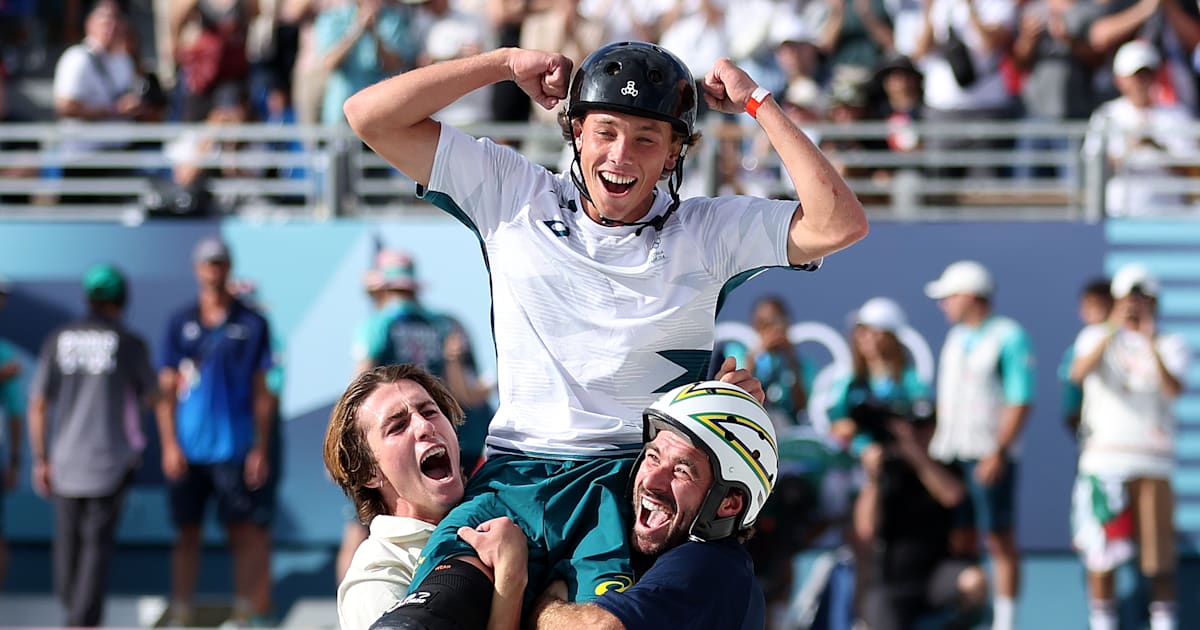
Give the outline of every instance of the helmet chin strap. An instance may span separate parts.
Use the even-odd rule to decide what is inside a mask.
[[[671,203],[663,214],[645,221],[628,222],[609,218],[599,213],[599,223],[607,227],[618,226],[638,226],[634,236],[640,236],[645,227],[652,227],[657,231],[661,231],[669,217],[675,212],[680,204],[678,189],[682,180],[682,166],[686,152],[686,146],[682,150],[668,179],[668,190],[671,197]],[[594,206],[595,204],[588,191],[582,176],[582,169],[579,151],[577,145],[572,141],[574,157],[570,170],[571,177],[581,196]]]

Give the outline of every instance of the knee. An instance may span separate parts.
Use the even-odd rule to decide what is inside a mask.
[[[1008,558],[1017,556],[1017,551],[1015,537],[1011,531],[999,533],[992,533],[987,536],[986,545],[990,555]]]
[[[493,586],[489,577],[465,557],[459,556],[443,562],[418,585],[413,586],[408,596],[372,626],[372,630],[451,630],[461,628],[484,628],[489,616]]]
[[[177,545],[185,547],[198,547],[201,540],[201,528],[197,525],[185,525],[178,528]]]
[[[981,607],[987,601],[988,593],[988,582],[984,572],[979,566],[972,566],[965,569],[957,576],[957,589],[965,608],[972,608]]]

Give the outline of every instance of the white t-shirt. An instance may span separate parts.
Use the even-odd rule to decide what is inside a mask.
[[[132,58],[126,53],[95,52],[95,59],[85,42],[70,47],[61,55],[55,69],[53,84],[53,94],[56,99],[66,98],[78,101],[92,108],[111,107],[123,95],[131,89],[135,73]]]
[[[1172,189],[1163,179],[1178,178],[1163,162],[1170,157],[1194,156],[1200,154],[1194,135],[1179,132],[1194,124],[1194,118],[1181,106],[1155,106],[1140,109],[1123,96],[1102,104],[1091,116],[1084,146],[1085,155],[1095,155],[1103,144],[1107,158],[1117,163],[1116,171],[1106,185],[1105,197],[1106,213],[1115,216],[1134,216],[1179,212],[1188,201],[1186,195]]]
[[[925,105],[938,110],[973,110],[1003,107],[1011,101],[1004,79],[999,70],[1001,55],[998,51],[984,52],[982,36],[971,24],[967,3],[959,0],[931,0],[930,17],[936,42],[934,49],[917,62],[924,75]],[[970,51],[977,77],[976,81],[967,88],[961,87],[955,79],[950,65],[942,54],[940,46],[945,45],[951,26]],[[1008,28],[1011,33],[1016,33],[1016,3],[1011,0],[973,0],[972,4],[978,12],[982,23],[990,27],[1001,26]]]
[[[499,404],[486,441],[492,451],[556,457],[590,457],[637,453],[642,443],[642,411],[662,393],[703,376],[714,341],[714,318],[723,293],[737,276],[766,267],[787,265],[787,233],[797,202],[742,197],[686,199],[662,229],[600,226],[583,213],[578,194],[568,175],[555,175],[509,149],[443,125],[426,198],[470,226],[481,240],[491,276],[494,330],[497,352]],[[660,191],[647,217],[663,215],[671,200]]]
[[[55,99],[68,99],[77,101],[90,108],[108,108],[116,119],[115,105],[119,98],[131,90],[135,74],[135,69],[132,58],[126,53],[96,52],[94,60],[86,42],[71,46],[62,53],[56,65],[52,90]],[[67,139],[62,143],[63,159],[68,161],[92,150],[121,144],[110,142],[93,142]],[[63,118],[67,122],[79,122],[72,118]]]
[[[1127,477],[1170,478],[1174,468],[1175,419],[1172,410],[1173,399],[1164,393],[1153,350],[1145,336],[1126,329],[1118,329],[1097,366],[1084,378],[1081,436],[1082,448],[1079,465],[1080,473],[1117,475]],[[1184,339],[1176,335],[1161,335],[1155,341],[1155,347],[1169,373],[1180,380],[1185,378],[1189,363],[1189,350]],[[1110,333],[1105,323],[1087,327],[1079,333],[1074,348],[1075,357],[1082,357],[1092,352]]]
[[[436,525],[408,517],[378,515],[371,521],[369,537],[360,544],[337,591],[337,607],[340,627],[344,630],[364,630],[406,596],[422,551]]]

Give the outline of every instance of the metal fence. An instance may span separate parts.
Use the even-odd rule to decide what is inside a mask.
[[[413,182],[386,164],[348,130],[289,125],[71,124],[0,124],[0,218],[23,218],[139,222],[156,215],[173,216],[202,210],[267,220],[326,219],[338,216],[389,216],[435,212],[429,205],[416,200]],[[904,221],[963,220],[1095,221],[1117,208],[1125,214],[1145,213],[1149,203],[1156,215],[1200,214],[1200,154],[1180,155],[1160,151],[1113,166],[1105,157],[1104,140],[1085,144],[1086,124],[981,121],[954,123],[917,123],[900,129],[886,122],[814,124],[804,130],[841,169],[872,217]],[[709,120],[704,127],[705,138],[686,160],[685,193],[709,195],[742,192],[785,198],[792,194],[790,183],[757,126],[748,121]],[[470,133],[508,143],[545,167],[556,170],[564,165],[563,144],[557,127],[541,125],[489,124],[467,129]],[[181,174],[189,169],[205,174],[196,184],[180,184]],[[1200,137],[1195,128],[1178,131]]]

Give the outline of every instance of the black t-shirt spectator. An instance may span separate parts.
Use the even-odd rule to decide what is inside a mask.
[[[888,456],[880,473],[879,484],[881,521],[877,536],[878,546],[879,577],[886,584],[912,584],[915,588],[924,589],[925,582],[941,562],[949,558],[949,538],[952,522],[952,510],[939,504],[921,482],[912,466],[897,456]],[[962,474],[947,467],[958,479]]]

